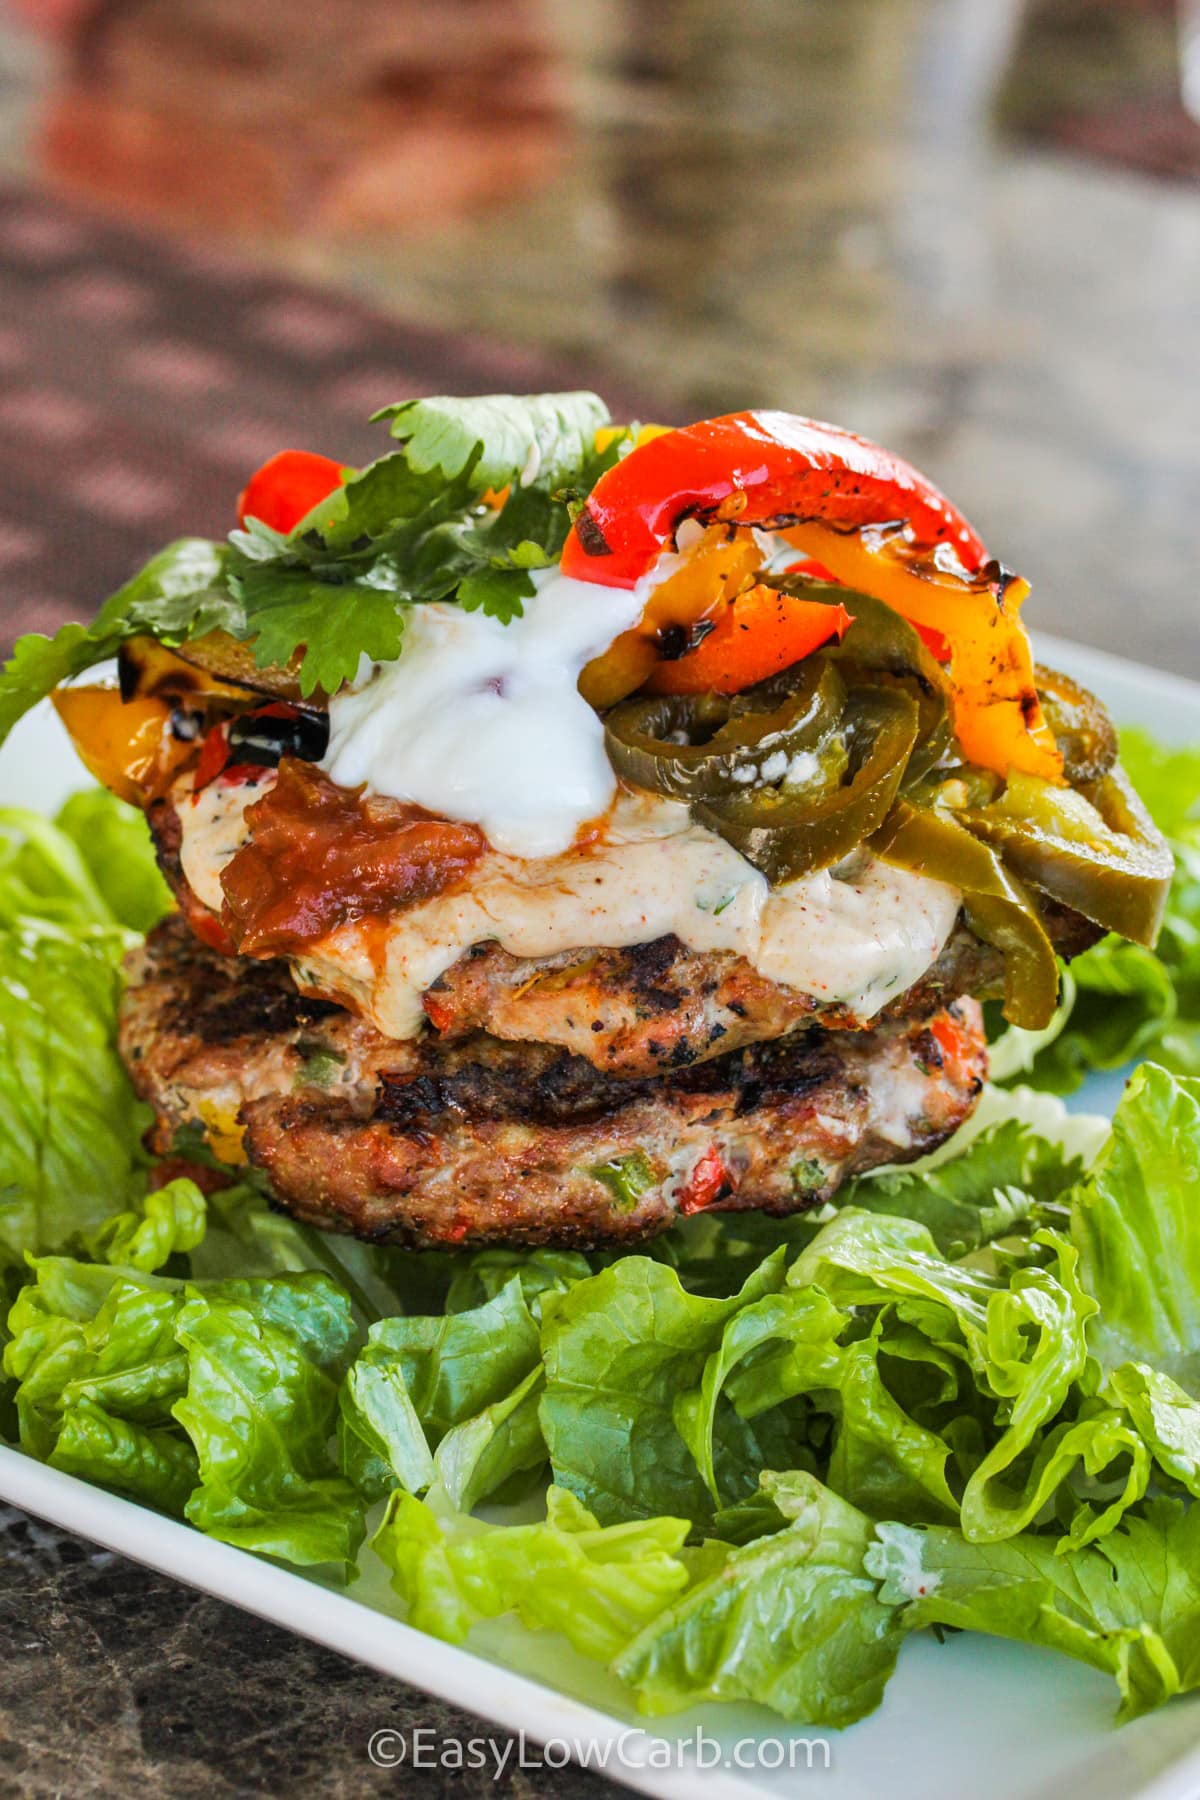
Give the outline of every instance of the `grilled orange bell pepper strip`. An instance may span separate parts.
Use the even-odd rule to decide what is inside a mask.
[[[240,495],[237,504],[238,523],[243,527],[248,517],[256,518],[276,531],[286,534],[311,510],[342,484],[347,472],[343,465],[323,455],[306,451],[284,450],[273,456],[254,473]]]
[[[1062,760],[1037,695],[1031,645],[1019,615],[1030,585],[991,561],[969,578],[944,568],[938,559],[922,553],[914,546],[909,527],[890,523],[845,534],[819,522],[785,530],[786,539],[822,561],[842,584],[873,595],[913,622],[936,650],[949,650],[954,730],[967,760],[1006,776],[1013,767],[1055,783],[1062,781]]]
[[[698,646],[677,659],[659,661],[647,686],[655,694],[678,695],[710,691],[731,695],[783,671],[834,638],[841,640],[853,619],[842,605],[802,599],[758,583],[733,599]]]
[[[651,592],[638,625],[620,635],[608,649],[584,668],[579,681],[580,693],[596,708],[603,711],[642,687],[662,665],[664,633],[680,634],[685,646],[691,633],[717,620],[734,597],[753,581],[754,572],[761,562],[761,554],[750,533],[731,533],[727,527],[712,525],[675,570]]]
[[[693,517],[740,526],[757,525],[777,530],[846,585],[882,599],[906,617],[946,639],[956,694],[955,725],[967,757],[1001,773],[1014,766],[1053,780],[1061,779],[1061,762],[1038,703],[1028,641],[1017,612],[1027,590],[988,559],[983,543],[964,517],[912,466],[852,433],[783,412],[734,413],[660,436],[640,446],[602,476],[567,536],[562,571],[573,578],[631,587],[648,574],[684,519]]]

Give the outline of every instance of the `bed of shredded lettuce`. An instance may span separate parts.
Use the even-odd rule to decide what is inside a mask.
[[[1112,1675],[1124,1720],[1200,1684],[1200,1088],[1200,753],[1163,753],[1134,738],[1133,774],[1175,842],[1181,869],[1159,955],[1106,942],[1074,965],[1074,1008],[1051,1040],[1016,1045],[1025,1085],[988,1091],[975,1121],[924,1164],[854,1183],[816,1217],[697,1216],[636,1255],[496,1251],[418,1256],[324,1236],[274,1213],[251,1182],[205,1196],[190,1179],[161,1180],[139,1145],[145,1120],[112,1047],[122,953],[168,904],[140,819],[98,790],[73,799],[56,822],[0,811],[0,1321],[0,1431],[31,1455],[179,1518],[232,1545],[352,1579],[364,1557],[383,1558],[401,1616],[437,1636],[463,1642],[477,1621],[507,1613],[612,1668],[647,1714],[725,1698],[757,1701],[806,1724],[845,1726],[877,1705],[907,1634],[928,1627],[982,1631],[1060,1650]],[[1112,1124],[1068,1113],[1050,1093],[1141,1055]]]

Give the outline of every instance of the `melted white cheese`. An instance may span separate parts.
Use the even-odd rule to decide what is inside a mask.
[[[622,589],[569,579],[555,569],[536,573],[537,593],[524,603],[524,615],[508,624],[447,602],[409,608],[401,658],[370,672],[368,679],[334,697],[330,704],[330,744],[322,767],[343,788],[367,784],[374,792],[418,804],[438,815],[479,825],[494,848],[512,857],[543,858],[567,851],[582,823],[606,812],[617,784],[605,751],[602,721],[576,689],[582,667],[641,617],[646,588]]]
[[[494,853],[483,858],[465,885],[385,922],[341,927],[296,961],[301,978],[345,997],[387,1036],[411,1037],[423,1024],[421,995],[474,944],[493,940],[518,957],[543,957],[579,948],[634,946],[673,932],[693,950],[738,953],[772,980],[869,1019],[935,962],[954,925],[961,897],[955,889],[860,856],[840,876],[827,869],[775,890],[726,841],[691,821],[687,807],[640,794],[620,794],[601,841],[553,859],[527,860]]]

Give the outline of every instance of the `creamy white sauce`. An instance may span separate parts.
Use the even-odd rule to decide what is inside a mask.
[[[401,657],[330,701],[330,744],[322,767],[338,785],[350,788],[366,783],[376,793],[417,803],[437,815],[478,824],[496,849],[512,857],[541,858],[567,851],[582,823],[607,811],[617,784],[606,754],[601,720],[576,689],[581,668],[638,619],[645,605],[645,588],[621,589],[565,578],[556,569],[537,572],[538,592],[524,604],[524,616],[508,624],[447,602],[409,608]]]
[[[384,1033],[397,1038],[412,1036],[424,1022],[420,996],[473,944],[491,940],[520,957],[545,957],[578,948],[633,946],[672,932],[694,950],[739,953],[765,976],[828,1004],[842,1004],[866,1020],[910,985],[935,961],[954,925],[960,900],[957,890],[861,856],[842,878],[827,869],[775,890],[725,841],[692,821],[686,806],[623,792],[610,815],[604,840],[561,857],[535,861],[488,854],[462,889],[434,899],[385,923],[343,926],[297,960],[298,973],[323,989],[342,994]]]
[[[180,859],[184,877],[197,897],[214,912],[220,913],[224,897],[220,881],[221,872],[248,837],[243,815],[246,807],[262,796],[275,779],[272,771],[256,784],[211,782],[197,794],[191,793],[190,777],[176,785],[172,795],[182,826]]]

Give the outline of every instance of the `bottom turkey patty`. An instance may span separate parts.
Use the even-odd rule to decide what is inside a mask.
[[[443,1042],[433,1033],[409,1042],[389,1039],[338,1006],[299,993],[285,965],[224,958],[202,947],[179,918],[161,924],[129,959],[119,1041],[136,1090],[154,1108],[153,1148],[165,1154],[181,1125],[199,1122],[219,1156],[244,1156],[267,1174],[274,1196],[289,1213],[315,1226],[409,1246],[552,1244],[586,1247],[647,1239],[691,1211],[759,1208],[778,1215],[819,1205],[850,1175],[919,1156],[951,1136],[975,1106],[987,1062],[977,1002],[962,998],[918,1021],[891,1020],[870,1031],[826,1031],[814,1026],[670,1073],[638,1080],[605,1074],[584,1059],[551,1045],[507,1042],[480,1033]]]

